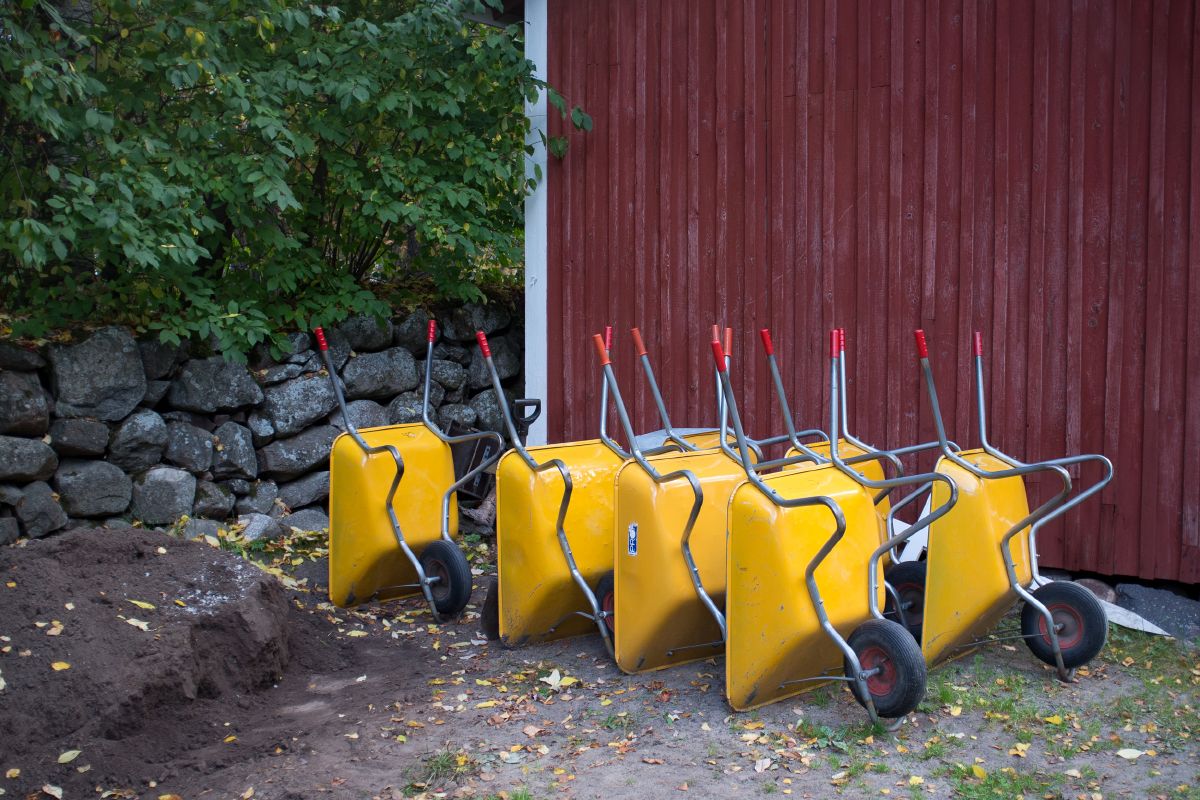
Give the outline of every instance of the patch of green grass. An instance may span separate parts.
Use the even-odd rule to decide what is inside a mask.
[[[996,798],[1012,798],[1021,795],[1039,797],[1054,789],[1062,780],[1063,776],[1037,773],[1018,773],[1015,769],[1007,767],[993,772],[986,772],[983,778],[978,777],[971,768],[963,765],[955,765],[950,775],[956,798],[963,798],[967,800],[996,800]]]
[[[769,781],[763,785],[762,790],[764,794],[773,795],[778,791],[778,787],[774,781]]]
[[[623,732],[627,732],[637,723],[633,716],[626,712],[620,712],[618,713],[609,715],[599,722],[599,726],[608,730],[619,730]]]
[[[422,792],[431,787],[451,781],[457,781],[478,772],[478,765],[466,752],[443,749],[424,759],[410,774],[412,781],[405,789],[405,793],[411,796]]]

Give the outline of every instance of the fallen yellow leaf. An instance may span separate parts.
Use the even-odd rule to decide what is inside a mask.
[[[51,666],[54,671],[61,671],[65,670],[70,669],[71,665],[67,662],[62,661],[52,662]]]
[[[368,635],[366,631],[360,630],[353,630],[346,634],[348,637],[352,637],[356,638],[360,637],[364,637]]]
[[[980,780],[984,780],[987,776],[987,772],[982,767],[977,764],[973,764],[971,768],[972,773],[976,778]]]
[[[59,764],[67,764],[74,760],[81,754],[81,750],[68,750],[60,754],[57,760]]]
[[[961,715],[962,711],[962,706],[951,706],[949,710],[952,717],[957,717]]]
[[[911,786],[918,786],[924,784],[924,780],[922,776],[914,775],[910,777],[908,783]]]
[[[487,708],[491,708],[499,705],[499,701],[495,700],[488,700],[476,704],[474,708],[480,709]]]
[[[147,602],[133,599],[129,599],[127,601],[141,609],[148,610],[152,610],[156,608],[155,605]]]
[[[756,721],[752,722],[744,723],[743,728],[747,730],[755,730],[764,728],[764,723],[760,721]]]
[[[124,622],[143,631],[149,632],[149,626],[147,622],[139,620],[135,618],[127,618]]]
[[[46,784],[41,787],[41,791],[45,794],[55,798],[58,800],[62,800],[63,794],[62,788],[54,785]]]
[[[180,607],[187,607],[185,602],[181,600],[177,599],[174,599],[174,604]]]
[[[1060,725],[1063,723],[1063,719],[1060,715],[1056,714],[1044,718],[1045,722],[1052,725]]]
[[[11,768],[6,771],[5,776],[8,779],[14,779],[20,776],[21,772],[20,768]]]
[[[223,741],[225,743],[231,743],[237,741],[237,736],[231,734],[224,738]]]
[[[1008,754],[1016,757],[1025,758],[1030,747],[1030,743],[1016,743],[1008,752]]]
[[[1116,755],[1126,760],[1133,761],[1146,753],[1142,751],[1130,748],[1125,748],[1117,751]]]

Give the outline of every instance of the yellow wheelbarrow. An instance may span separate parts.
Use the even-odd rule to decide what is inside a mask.
[[[923,699],[926,673],[920,650],[903,626],[885,618],[879,608],[883,591],[881,556],[946,514],[958,497],[952,480],[930,472],[876,481],[866,477],[840,458],[838,436],[838,333],[831,332],[829,460],[809,460],[796,468],[765,476],[747,463],[745,480],[734,492],[728,511],[729,549],[728,564],[726,690],[730,705],[741,711],[788,697],[830,681],[846,681],[873,721],[904,716]],[[913,483],[921,493],[931,481],[946,484],[948,499],[896,537],[886,538],[872,490],[889,490]],[[744,437],[728,377],[723,382],[739,445]],[[719,343],[714,343],[714,353],[720,365]],[[769,334],[763,340],[770,353]]]
[[[423,421],[358,430],[349,417],[343,392],[321,327],[314,331],[347,429],[334,440],[330,458],[330,509],[329,594],[332,604],[344,607],[422,592],[436,622],[457,615],[466,605],[472,592],[472,577],[468,561],[454,539],[458,533],[457,489],[491,466],[498,456],[502,440],[495,432],[474,432],[459,436],[447,436],[429,417],[429,397],[436,322],[430,319],[424,379]],[[497,444],[496,454],[455,480],[451,444],[492,438]]]
[[[1103,607],[1088,590],[1071,582],[1044,582],[1037,573],[1036,534],[1040,527],[1102,490],[1113,478],[1112,464],[1103,456],[1090,454],[1026,463],[1000,451],[988,441],[983,381],[982,337],[976,332],[974,340],[975,387],[981,447],[960,451],[947,440],[923,331],[916,333],[917,350],[942,451],[936,470],[951,477],[959,487],[961,500],[951,513],[930,528],[923,571],[912,576],[910,598],[922,608],[921,627],[914,632],[930,665],[962,655],[978,645],[1002,638],[1021,638],[1036,657],[1055,668],[1061,680],[1070,680],[1074,669],[1094,659],[1106,642],[1107,620]],[[1060,492],[1030,513],[1023,477],[1038,472],[1056,474],[1063,484]],[[1072,482],[1066,467],[1088,463],[1097,465],[1101,477],[1086,489],[1071,496]],[[1018,636],[986,636],[1018,601],[1024,602]]]
[[[611,592],[603,583],[613,570],[613,488],[616,472],[630,456],[606,431],[606,384],[602,388],[599,438],[586,441],[526,447],[519,437],[508,405],[500,403],[512,447],[497,464],[497,509],[496,530],[498,579],[490,585],[483,614],[485,634],[509,646],[585,634],[594,626],[611,654]],[[498,398],[504,394],[483,332],[476,334]],[[600,346],[606,355],[611,343],[611,327]]]

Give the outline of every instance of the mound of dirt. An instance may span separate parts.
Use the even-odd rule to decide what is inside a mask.
[[[92,790],[93,775],[79,768],[102,756],[106,773],[140,778],[147,763],[186,751],[194,733],[185,722],[196,706],[215,703],[249,709],[249,694],[279,680],[289,662],[289,627],[296,625],[287,592],[275,578],[234,555],[207,546],[145,530],[82,530],[0,551],[0,729],[1,766],[49,764],[55,768],[36,777],[27,769],[34,790],[44,782]],[[75,762],[57,766],[58,750],[85,749]],[[140,743],[122,766],[120,742],[133,737]],[[301,659],[321,658],[321,654],[306,653]]]

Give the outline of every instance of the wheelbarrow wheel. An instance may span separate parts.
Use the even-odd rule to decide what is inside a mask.
[[[885,580],[893,588],[901,603],[903,614],[898,613],[891,594],[887,594],[884,615],[905,626],[919,645],[921,641],[923,626],[923,610],[926,586],[927,561],[908,561],[895,563],[885,571]]]
[[[595,590],[596,599],[602,613],[606,613],[605,622],[611,635],[615,633],[615,581],[613,572],[607,572],[597,583]]]
[[[1032,595],[1049,610],[1054,621],[1065,668],[1071,669],[1088,663],[1103,649],[1107,636],[1107,617],[1102,606],[1091,592],[1078,584],[1062,581],[1054,581],[1037,589]],[[1045,619],[1034,606],[1026,603],[1022,609],[1021,625],[1025,643],[1033,654],[1044,663],[1056,666],[1054,653]]]
[[[472,588],[472,578],[469,564],[461,549],[455,543],[440,539],[429,544],[422,552],[419,559],[426,576],[439,578],[430,587],[436,609],[439,614],[446,616],[454,616],[461,612],[469,601]]]
[[[489,579],[487,586],[484,603],[481,612],[481,628],[487,640],[496,641],[500,639],[499,621],[499,594],[498,579]]]
[[[923,698],[926,690],[926,665],[920,649],[908,631],[901,625],[890,620],[870,619],[854,630],[847,641],[857,656],[864,671],[874,671],[866,678],[867,688],[879,718],[901,718],[916,708]],[[867,701],[861,694],[856,683],[852,681],[850,687],[856,699],[865,706]],[[844,666],[846,676],[853,677],[852,665],[847,659]]]

